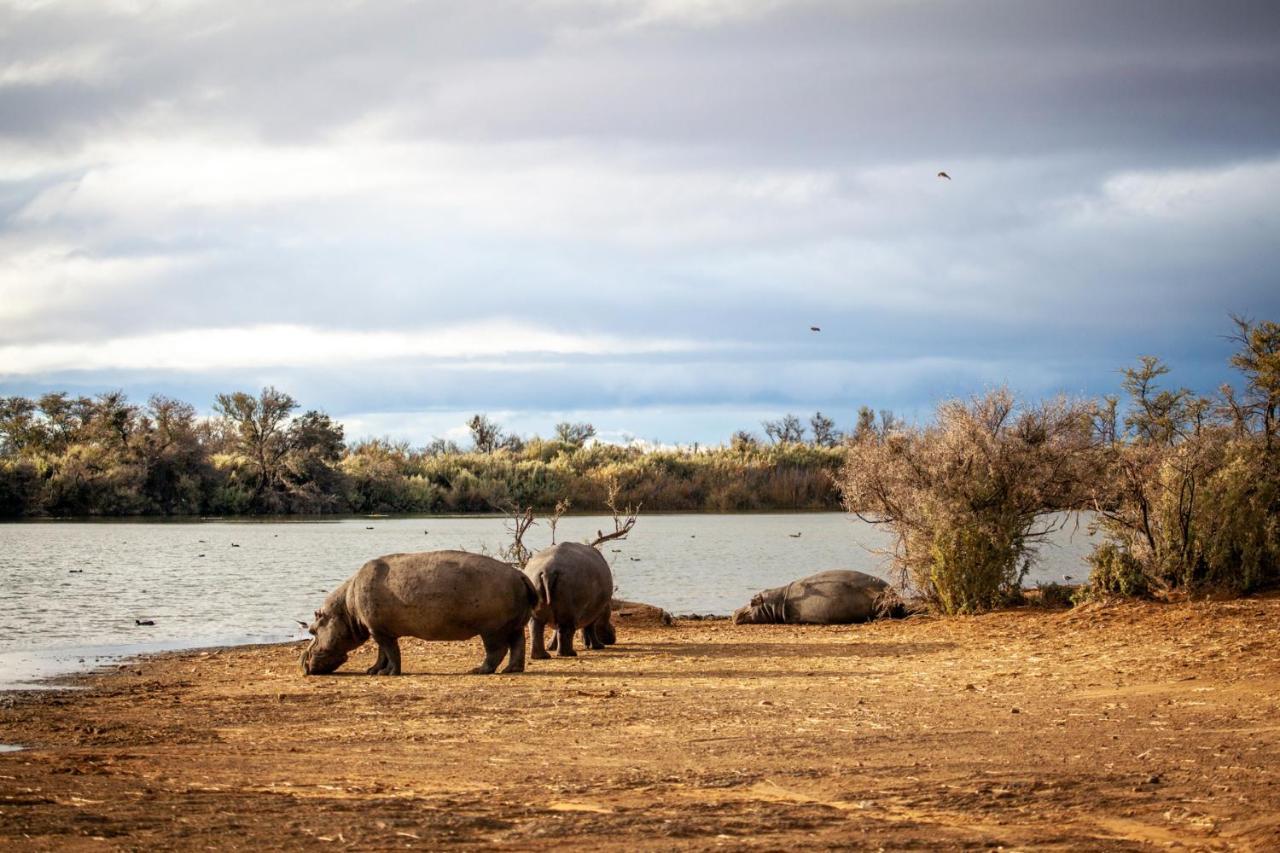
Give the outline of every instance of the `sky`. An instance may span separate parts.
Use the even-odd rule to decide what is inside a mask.
[[[939,400],[1005,385],[1028,397],[1116,393],[1122,368],[1151,353],[1171,364],[1173,381],[1207,392],[1229,378],[1231,314],[1280,321],[1280,3],[1210,2],[790,2],[763,0],[530,0],[526,2],[0,0],[0,395],[124,390],[138,403],[157,391],[210,410],[216,393],[274,385],[345,423],[348,437],[463,438],[468,415],[484,411],[515,433],[548,435],[558,421],[592,421],[604,439],[713,444],[784,413],[822,411],[847,427],[863,403],[924,421]]]

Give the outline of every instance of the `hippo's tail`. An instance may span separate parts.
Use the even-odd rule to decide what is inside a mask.
[[[537,589],[538,599],[549,608],[551,606],[552,598],[552,582],[548,576],[549,572],[543,571],[538,574]]]

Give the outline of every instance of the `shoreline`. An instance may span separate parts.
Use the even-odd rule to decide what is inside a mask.
[[[959,619],[919,618],[854,626],[735,626],[725,621],[619,626],[619,646],[573,658],[532,661],[524,676],[464,676],[480,657],[480,643],[404,643],[406,676],[379,679],[358,674],[374,655],[367,643],[336,676],[304,678],[296,667],[299,642],[161,653],[73,680],[80,690],[24,693],[0,704],[4,739],[30,748],[0,755],[0,837],[13,849],[256,844],[293,849],[323,843],[364,847],[439,846],[541,849],[571,843],[616,849],[832,847],[967,849],[984,845],[1046,849],[1142,850],[1171,844],[1200,849],[1273,849],[1280,844],[1280,744],[1274,736],[1280,689],[1280,593],[1245,599],[1089,606],[1066,612],[1027,608]]]
[[[91,675],[113,666],[123,666],[133,661],[159,655],[259,647],[286,646],[302,642],[306,638],[274,639],[251,637],[242,639],[200,638],[116,644],[38,648],[0,649],[0,697],[16,692],[76,689],[74,681],[81,676]],[[732,613],[684,613],[671,615],[674,620],[688,623],[732,621]],[[1039,587],[1023,587],[1023,592],[1032,594],[1025,604],[1005,608],[999,612],[1029,608]],[[1062,587],[1075,589],[1078,584],[1057,584]],[[20,667],[6,671],[6,665],[13,667],[15,661]],[[29,660],[22,669],[23,657]],[[68,663],[69,659],[76,659],[76,664]],[[1064,608],[1052,608],[1063,613]]]

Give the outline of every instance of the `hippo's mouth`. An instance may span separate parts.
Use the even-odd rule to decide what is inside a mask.
[[[316,651],[314,640],[304,651],[301,658],[301,665],[305,675],[323,675],[332,673],[347,660],[348,656],[345,652],[330,652],[326,653],[322,650]]]

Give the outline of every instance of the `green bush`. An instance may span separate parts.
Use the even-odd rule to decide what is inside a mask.
[[[929,571],[929,586],[942,612],[950,614],[965,614],[983,612],[1003,604],[1019,590],[1024,571],[1019,565],[1025,550],[1022,525],[1016,518],[1008,519],[1002,531],[974,524],[972,519],[953,519],[935,522]]]
[[[1139,561],[1123,548],[1110,541],[1097,546],[1087,558],[1091,568],[1090,583],[1081,589],[1087,590],[1087,597],[1104,598],[1116,596],[1129,597],[1148,597],[1151,592],[1150,580]]]

